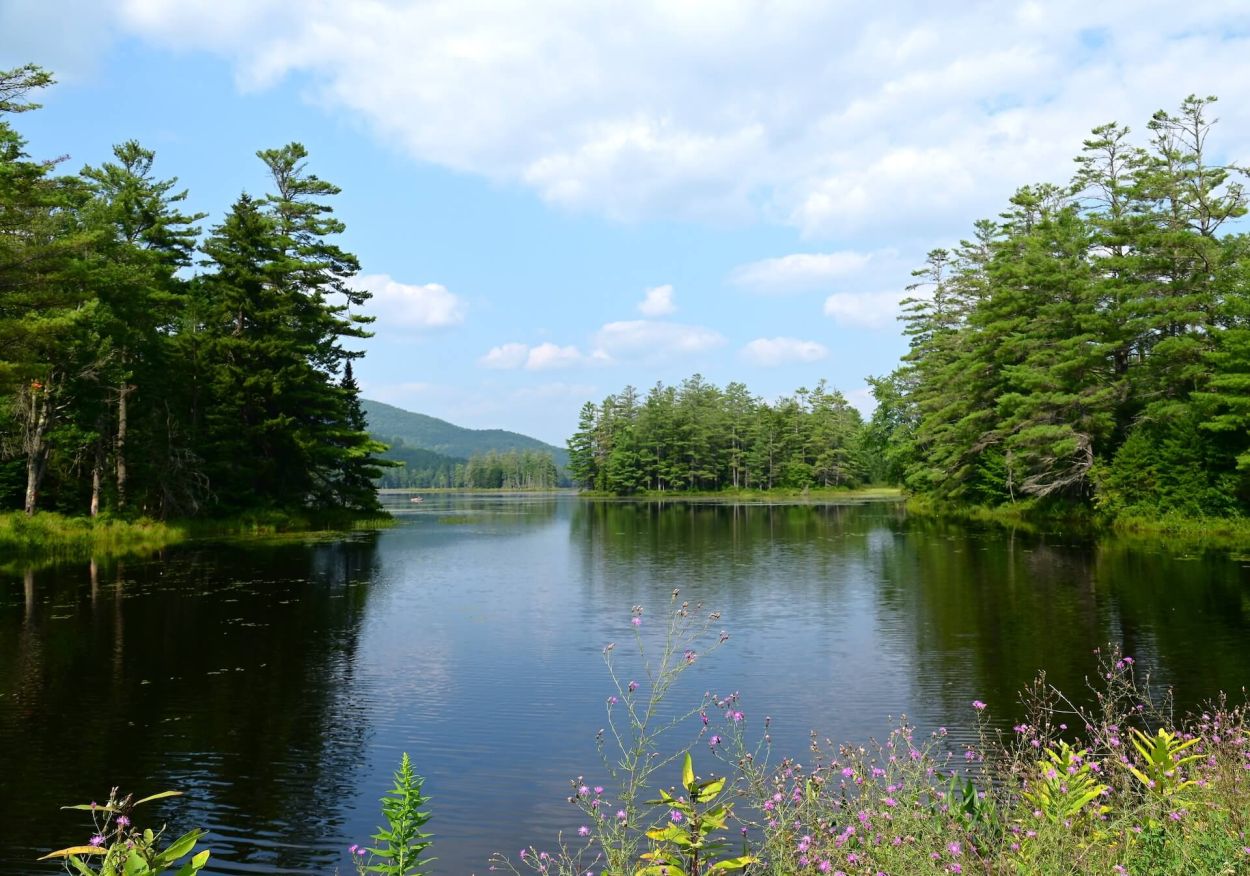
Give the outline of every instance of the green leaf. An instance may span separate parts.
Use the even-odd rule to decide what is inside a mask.
[[[123,865],[122,872],[128,876],[144,876],[153,872],[146,861],[139,854],[131,854],[125,861]]]
[[[176,876],[193,876],[201,870],[206,864],[211,854],[210,850],[205,850],[195,855],[178,870]]]
[[[688,790],[693,790],[695,783],[695,777],[691,754],[687,751],[684,756],[682,771],[682,784]]]
[[[749,855],[745,855],[736,858],[726,859],[716,862],[709,868],[709,872],[723,872],[733,870],[741,869],[752,864],[757,863],[759,859]]]
[[[651,839],[660,842],[670,842],[680,845],[690,845],[690,840],[685,831],[676,825],[669,824],[665,826],[651,829],[646,832],[646,836]]]
[[[693,793],[693,799],[698,803],[703,803],[713,799],[722,791],[726,780],[722,778],[707,781],[700,784]]]
[[[203,829],[195,829],[174,841],[162,852],[157,855],[153,862],[159,867],[166,867],[193,850],[198,840],[208,832]]]
[[[176,796],[180,796],[184,793],[180,791],[165,791],[142,798],[131,805],[137,806],[145,803]]]
[[[95,872],[90,868],[79,858],[75,855],[71,855],[68,859],[69,864],[74,867],[81,876],[96,876]]]

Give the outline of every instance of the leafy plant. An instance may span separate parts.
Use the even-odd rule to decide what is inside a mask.
[[[1164,799],[1181,794],[1196,783],[1184,778],[1183,766],[1202,759],[1201,755],[1194,754],[1182,756],[1183,752],[1200,742],[1198,737],[1185,740],[1178,734],[1159,728],[1154,736],[1149,736],[1134,727],[1132,732],[1132,744],[1141,757],[1140,767],[1130,766],[1130,772],[1153,794]]]
[[[669,809],[668,823],[647,831],[646,836],[658,844],[641,858],[652,863],[638,869],[635,876],[668,876],[674,870],[686,876],[727,872],[744,868],[758,860],[750,855],[712,860],[729,846],[727,842],[714,836],[717,832],[724,831],[732,811],[732,804],[720,800],[726,781],[724,777],[699,781],[695,776],[691,755],[687,752],[683,759],[682,778],[683,797],[674,797],[662,788],[658,799],[647,803]]]
[[[1075,750],[1066,741],[1045,750],[1045,759],[1037,762],[1038,773],[1021,796],[1050,822],[1067,824],[1081,815],[1093,812],[1104,814],[1108,807],[1087,808],[1107,792],[1108,786],[1098,782],[1090,765],[1085,759],[1088,750]]]
[[[160,792],[133,802],[130,795],[119,799],[114,788],[106,804],[81,804],[62,808],[92,812],[95,832],[88,844],[69,847],[45,855],[38,860],[62,859],[69,872],[85,876],[146,876],[168,872],[187,856],[192,855],[177,870],[177,876],[194,876],[207,864],[211,852],[206,849],[194,854],[197,843],[207,832],[196,828],[173,841],[163,849],[159,848],[164,830],[138,829],[130,819],[134,808],[145,803],[180,795],[177,791]]]
[[[979,791],[971,779],[954,773],[950,779],[948,786],[941,794],[940,798],[947,806],[949,814],[961,821],[967,829],[979,826],[986,828],[998,828],[998,811],[992,801]]]
[[[394,785],[381,800],[382,812],[388,827],[380,827],[372,837],[377,843],[377,847],[366,849],[352,846],[353,860],[359,873],[380,873],[389,876],[422,876],[421,864],[419,860],[421,853],[431,845],[430,834],[420,830],[432,816],[422,809],[430,800],[421,793],[424,779],[413,771],[409,756],[406,752],[402,755],[400,767],[394,774]]]

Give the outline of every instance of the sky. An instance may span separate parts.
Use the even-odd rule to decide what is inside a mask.
[[[45,108],[13,119],[35,158],[62,157],[67,171],[109,160],[112,145],[132,138],[157,151],[156,171],[188,188],[190,206],[218,221],[240,193],[268,191],[257,150],[299,141],[310,150],[309,171],[342,187],[334,208],[348,227],[339,244],[360,256],[375,331],[356,370],[366,396],[474,428],[507,428],[563,445],[582,405],[630,385],[675,384],[697,372],[718,385],[738,381],[771,400],[824,378],[866,413],[872,406],[864,378],[890,372],[907,346],[896,319],[904,288],[931,248],[958,244],[979,218],[996,216],[1021,184],[1069,181],[1082,141],[1096,124],[1123,121],[1142,137],[1150,116],[1193,93],[1220,97],[1211,145],[1219,161],[1250,162],[1250,2],[1151,0],[843,3],[834,0],[104,0],[0,0],[0,70],[33,61],[54,72],[59,83],[39,98]]]

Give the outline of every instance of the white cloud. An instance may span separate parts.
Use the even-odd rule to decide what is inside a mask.
[[[864,269],[874,257],[870,254],[851,251],[842,251],[827,253],[799,253],[753,262],[736,267],[729,275],[729,282],[758,291],[769,292],[808,288],[826,284],[831,280],[854,274]]]
[[[705,352],[723,345],[727,341],[721,334],[710,328],[668,322],[647,320],[608,322],[596,333],[596,355],[615,360],[639,360],[654,361]]]
[[[529,347],[525,344],[513,342],[494,347],[477,361],[484,367],[496,369],[513,369],[521,367],[525,362],[529,352]]]
[[[758,338],[747,343],[740,352],[743,358],[752,363],[760,366],[769,367],[798,362],[814,362],[828,357],[828,349],[818,342],[787,337],[775,337],[773,338]]]
[[[669,284],[647,288],[643,301],[639,303],[638,308],[639,312],[648,317],[656,317],[670,315],[677,309],[673,301],[673,286]]]
[[[479,359],[477,363],[483,367],[502,370],[524,369],[530,371],[554,370],[582,365],[599,364],[607,361],[607,356],[601,353],[584,354],[575,346],[561,346],[551,342],[546,342],[532,347],[526,344],[513,342],[494,347]]]
[[[1250,49],[1250,6],[1232,2],[1175,3],[1170,0],[1054,0],[1043,7],[1028,3],[937,5],[916,0],[858,5],[815,0],[600,4],[571,0],[462,0],[447,2],[257,0],[112,0],[113,28],[163,46],[213,51],[231,60],[243,87],[260,88],[297,76],[314,102],[354,114],[415,159],[530,187],[549,202],[614,217],[691,216],[719,221],[768,216],[815,236],[870,229],[959,233],[977,216],[996,214],[1011,190],[1022,183],[1069,176],[1072,156],[1089,128],[1112,118],[1140,126],[1159,105],[1173,106],[1188,92],[1221,94],[1222,142],[1238,142],[1250,135],[1250,82],[1242,63]],[[19,35],[44,19],[46,4],[17,0]],[[60,23],[97,37],[71,15]]]
[[[560,346],[550,342],[545,342],[529,350],[525,365],[527,370],[546,370],[563,368],[583,364],[585,358],[576,346]]]
[[[885,328],[893,325],[900,311],[899,305],[904,293],[896,291],[882,292],[847,292],[835,293],[827,297],[824,303],[824,314],[832,318],[841,325],[870,328]]]
[[[366,308],[367,312],[377,317],[375,328],[382,331],[396,327],[411,329],[433,329],[460,325],[465,319],[466,304],[441,284],[433,283],[418,285],[399,282],[384,274],[358,276],[352,285],[370,292],[373,296]]]

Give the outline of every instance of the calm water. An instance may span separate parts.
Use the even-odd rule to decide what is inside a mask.
[[[692,705],[704,690],[739,691],[752,730],[771,715],[775,749],[802,754],[810,729],[835,739],[862,739],[887,732],[892,714],[968,734],[974,697],[989,702],[996,720],[1012,723],[1015,692],[1042,667],[1064,688],[1079,692],[1099,645],[1116,640],[1189,703],[1250,683],[1250,576],[1246,562],[1221,553],[1181,557],[1113,542],[1095,545],[910,519],[894,504],[846,506],[593,503],[565,497],[448,497],[402,508],[396,529],[337,542],[188,547],[150,559],[0,574],[0,871],[30,873],[37,853],[87,839],[82,819],[56,807],[105,797],[111,785],[145,793],[176,787],[188,796],[150,812],[177,827],[208,826],[216,872],[348,872],[344,848],[374,830],[377,802],[402,751],[410,752],[432,798],[439,874],[483,873],[490,851],[544,843],[581,823],[565,799],[570,777],[603,778],[594,744],[610,689],[601,654],[604,643],[631,640],[630,605],[646,606],[643,636],[653,635],[672,588],[719,611],[731,638],[719,653],[696,663],[676,697]]]

